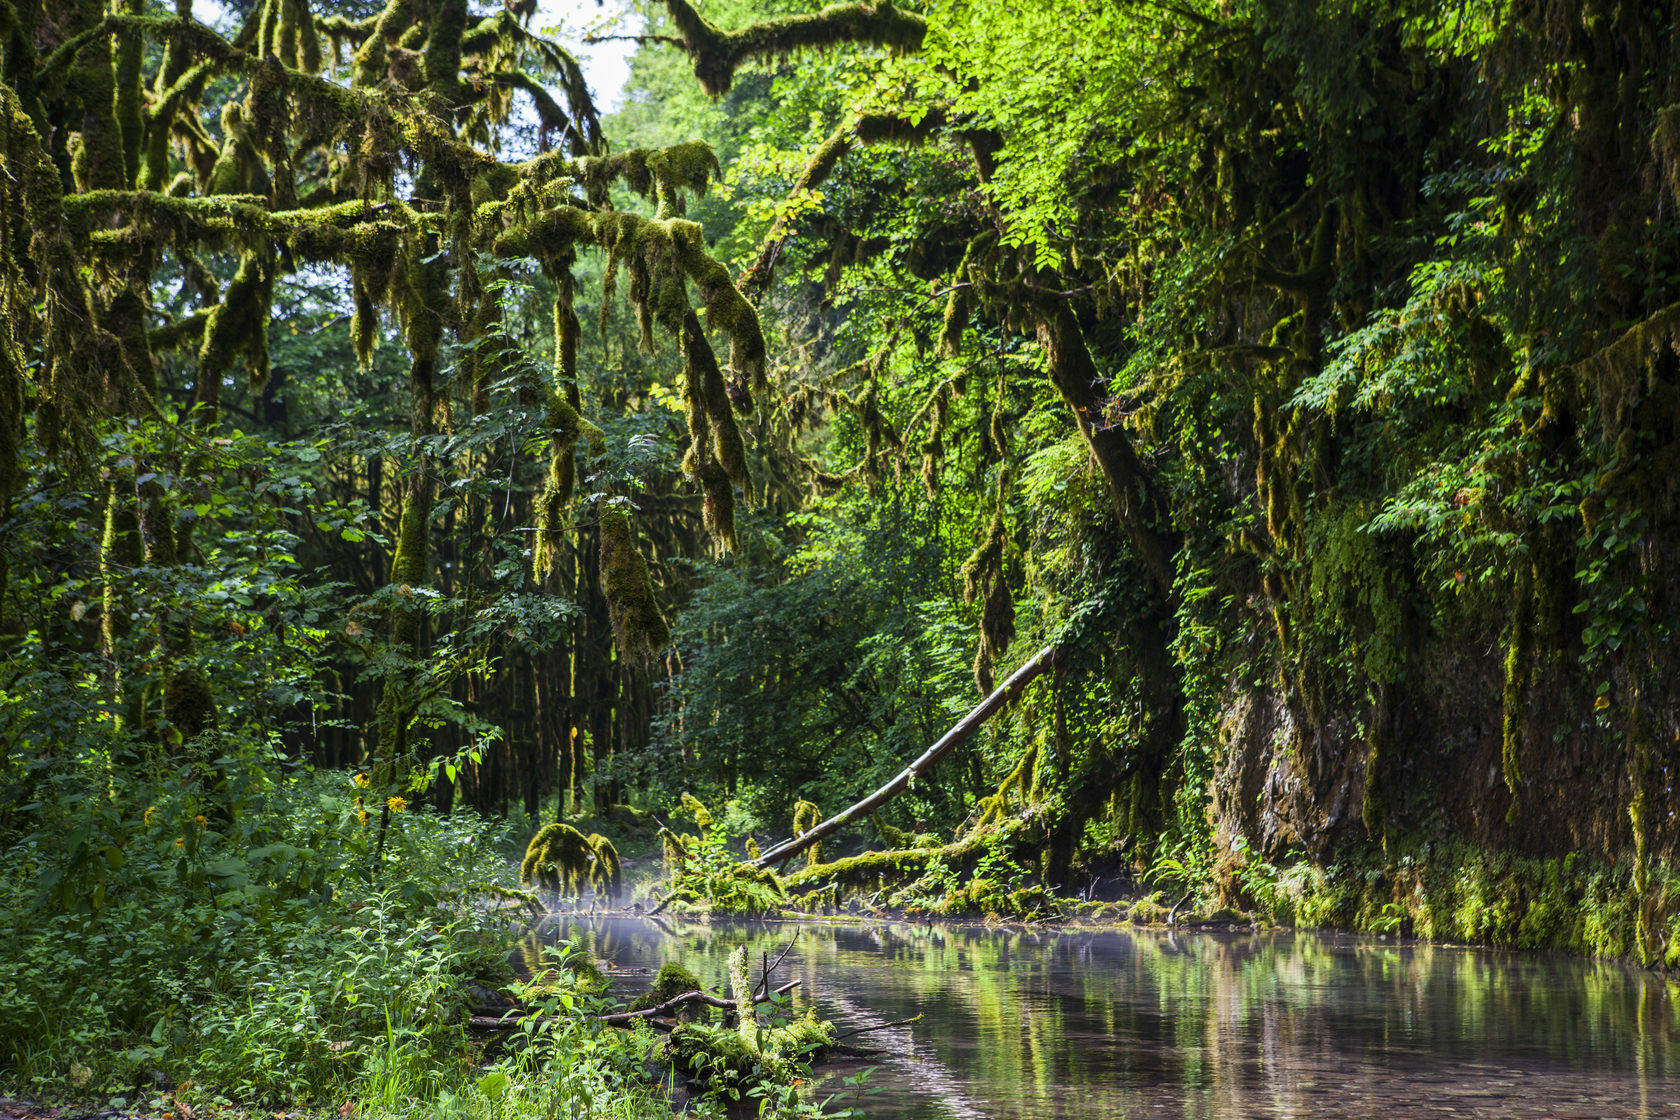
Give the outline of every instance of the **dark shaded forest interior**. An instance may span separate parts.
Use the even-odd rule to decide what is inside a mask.
[[[1001,920],[1176,921],[1192,914],[1680,964],[1680,654],[1680,14],[1633,0],[1192,0],[1164,4],[983,0],[635,0],[618,23],[586,4],[561,18],[527,0],[0,0],[0,913],[0,1077],[13,1086],[126,1086],[167,1067],[238,1100],[332,1104],[368,1083],[435,1108],[452,1091],[415,1071],[464,1060],[459,1023],[423,1012],[506,956],[482,919],[555,897],[723,914],[870,912]],[[833,1029],[813,1016],[759,1029],[753,982],[735,978],[710,1034],[671,1037],[742,1083],[785,1087]],[[1010,703],[887,797],[798,852],[768,852],[888,783],[1041,649]],[[412,1066],[345,1063],[320,1047],[379,1027],[349,976],[392,992]],[[604,112],[562,38],[634,39],[623,101]],[[247,1000],[257,981],[307,988],[309,1050]],[[550,1052],[629,1100],[622,1053],[589,1035]],[[606,999],[585,959],[520,999]]]

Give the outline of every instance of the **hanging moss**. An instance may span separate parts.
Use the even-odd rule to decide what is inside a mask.
[[[801,799],[794,806],[792,825],[793,834],[795,838],[816,827],[822,819],[818,806],[809,801]],[[814,866],[820,863],[821,843],[820,841],[806,849],[806,866]]]
[[[596,855],[589,841],[573,826],[556,822],[544,826],[529,842],[521,867],[521,882],[536,884],[545,889],[568,894],[578,894],[591,881]]]
[[[222,375],[237,354],[243,354],[253,389],[259,389],[266,383],[270,370],[268,331],[273,289],[273,254],[266,248],[242,255],[240,265],[220,304],[208,313],[198,357],[198,381],[194,402],[204,410],[199,422],[210,428],[215,427]]]
[[[971,277],[979,265],[982,255],[995,244],[996,236],[995,231],[985,231],[968,241],[954,275],[952,291],[948,295],[937,346],[938,353],[944,357],[955,357],[961,354],[962,340],[975,306],[975,286]]]
[[[709,830],[713,823],[713,817],[704,805],[686,791],[681,794],[680,805],[694,817],[697,826],[703,832]]]
[[[757,312],[736,287],[726,267],[706,251],[700,225],[693,222],[674,220],[667,224],[670,245],[683,272],[694,284],[706,312],[708,329],[724,331],[731,339],[730,362],[733,373],[743,382],[737,389],[762,393],[767,391],[765,343]]]
[[[1532,565],[1520,561],[1512,593],[1512,612],[1504,659],[1505,679],[1502,695],[1502,772],[1511,800],[1506,816],[1507,824],[1515,823],[1519,816],[1522,781],[1521,764],[1522,741],[1527,718],[1528,684],[1532,654]]]
[[[920,446],[921,458],[921,475],[930,501],[938,499],[939,472],[944,456],[943,438],[948,420],[951,385],[947,382],[936,389],[929,402],[929,417],[927,434]]]
[[[1005,575],[1004,567],[1006,542],[1001,495],[985,536],[962,566],[965,602],[972,604],[978,599],[982,607],[974,671],[977,688],[983,694],[991,692],[995,685],[993,669],[996,660],[1005,654],[1015,632],[1014,606]],[[1000,493],[1004,484],[1000,475]]]
[[[596,895],[611,904],[622,894],[622,867],[616,848],[609,839],[599,834],[592,834],[586,839],[594,857],[590,872],[590,885]]]
[[[620,648],[627,652],[642,650],[652,652],[670,644],[670,632],[656,602],[646,562],[635,547],[628,515],[621,506],[603,502],[600,508],[599,523],[601,587],[608,606],[609,617]]]
[[[741,485],[750,501],[754,491],[741,435],[732,413],[725,383],[693,311],[686,313],[683,330],[685,411],[690,434],[690,447],[682,463],[685,473],[700,480],[705,498],[704,517],[706,526],[726,548],[735,548],[734,512],[734,486]]]
[[[1386,792],[1383,785],[1384,748],[1390,716],[1388,685],[1378,685],[1375,691],[1366,738],[1367,748],[1364,769],[1364,787],[1361,800],[1361,819],[1368,836],[1381,842],[1386,846]]]
[[[683,839],[663,827],[660,831],[662,858],[662,869],[667,880],[671,879],[677,874],[688,857],[689,848]]]

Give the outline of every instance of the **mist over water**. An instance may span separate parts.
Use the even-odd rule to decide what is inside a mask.
[[[1184,1117],[1641,1117],[1680,1116],[1680,1015],[1663,979],[1605,963],[1314,934],[992,929],[977,926],[847,925],[808,923],[702,924],[613,917],[560,919],[533,935],[528,952],[563,935],[617,967],[624,991],[647,986],[663,961],[680,960],[706,981],[721,983],[725,955],[745,943],[756,963],[798,939],[776,975],[778,984],[796,978],[795,1009],[812,1004],[842,1032],[923,1014],[923,1021],[854,1038],[882,1052],[865,1062],[830,1067],[818,1095],[840,1090],[839,1078],[873,1064],[866,1113],[882,1120]]]

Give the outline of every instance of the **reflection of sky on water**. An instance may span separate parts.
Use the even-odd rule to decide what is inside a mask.
[[[860,1038],[885,1051],[869,1081],[884,1090],[864,1103],[876,1120],[1021,1120],[1058,1117],[1275,1118],[1544,1117],[1680,1117],[1680,1014],[1662,979],[1610,965],[1550,956],[1526,956],[1315,935],[990,930],[974,927],[667,923],[668,933],[646,919],[577,919],[569,934],[621,969],[651,970],[667,959],[680,959],[705,979],[721,981],[724,956],[737,943],[774,957],[797,931],[799,940],[777,977],[801,980],[797,1007],[812,1001],[844,1031],[924,1013],[924,1021]],[[651,971],[630,973],[626,987],[650,983]]]

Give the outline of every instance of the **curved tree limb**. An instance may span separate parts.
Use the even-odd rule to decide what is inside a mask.
[[[789,199],[798,199],[814,190],[831,176],[843,157],[856,146],[881,143],[916,144],[924,141],[945,125],[944,113],[931,112],[915,123],[897,114],[869,114],[843,124],[817,147],[790,192]],[[742,277],[739,287],[751,302],[758,303],[772,284],[776,264],[797,220],[785,212],[778,216],[766,237],[755,262]]]
[[[716,98],[729,91],[737,68],[750,61],[763,61],[804,49],[819,49],[847,42],[873,45],[899,51],[916,51],[921,47],[928,25],[923,17],[896,7],[889,1],[834,3],[814,13],[762,20],[736,30],[724,31],[703,17],[688,0],[666,0],[666,9],[693,63],[694,73],[707,94]]]

